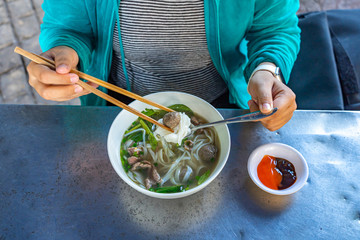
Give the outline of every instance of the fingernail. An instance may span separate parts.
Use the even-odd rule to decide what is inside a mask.
[[[79,79],[79,77],[75,74],[69,74],[70,78],[70,80],[72,83],[76,83]]]
[[[271,107],[269,103],[265,103],[260,106],[262,106],[262,110],[265,111],[271,111]]]
[[[81,86],[77,85],[75,87],[75,93],[79,93],[83,91],[83,88]]]
[[[58,66],[57,65],[56,71],[60,73],[67,73],[69,71],[69,67],[67,65],[63,64],[62,64]]]

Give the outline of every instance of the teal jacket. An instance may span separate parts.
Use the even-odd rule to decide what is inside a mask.
[[[230,93],[230,102],[236,104],[242,108],[248,108],[247,101],[251,98],[247,92],[247,80],[256,66],[262,62],[272,62],[281,68],[285,82],[287,82],[294,62],[299,51],[300,33],[296,12],[299,7],[299,1],[295,0],[204,0],[205,27],[209,53],[216,68],[228,86]],[[56,46],[63,45],[71,47],[78,53],[80,61],[79,66],[80,70],[96,77],[107,81],[110,72],[112,57],[113,36],[114,28],[118,13],[119,0],[45,0],[42,6],[45,13],[41,27],[40,43],[42,50],[46,51]],[[80,98],[83,105],[105,105],[105,100],[91,94]],[[105,88],[100,87],[99,89],[106,92]]]

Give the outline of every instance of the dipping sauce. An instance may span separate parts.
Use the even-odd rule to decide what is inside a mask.
[[[285,189],[293,185],[296,180],[296,175],[295,168],[292,163],[285,159],[273,157],[274,156],[265,155],[259,164],[257,168],[257,173],[260,180],[266,187],[276,190],[280,190]]]

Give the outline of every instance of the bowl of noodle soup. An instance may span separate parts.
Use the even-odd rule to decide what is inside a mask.
[[[135,115],[122,110],[115,119],[110,127],[107,144],[109,158],[115,171],[126,183],[139,192],[152,197],[166,199],[173,199],[188,196],[201,190],[214,180],[224,167],[228,158],[230,150],[230,135],[227,125],[221,125],[203,130],[205,131],[187,133],[185,138],[174,139],[169,136],[161,137],[155,127],[143,120],[139,122],[139,118]],[[223,120],[222,116],[212,105],[198,97],[183,92],[158,92],[144,97],[148,99],[168,107],[181,105],[179,109],[189,108],[202,123]],[[136,100],[129,104],[132,108],[148,113],[154,111],[158,113],[158,109]],[[208,148],[212,145],[216,146],[213,157],[206,159],[203,149]],[[183,114],[185,124],[190,115],[179,110],[181,117],[179,126],[183,124]],[[135,164],[130,165],[131,159],[135,159]],[[190,125],[194,123],[192,116]],[[155,140],[155,147],[151,140]],[[150,131],[152,136],[146,134]],[[151,117],[155,118],[156,113]],[[154,177],[157,173],[158,178]],[[161,122],[162,118],[157,120]]]

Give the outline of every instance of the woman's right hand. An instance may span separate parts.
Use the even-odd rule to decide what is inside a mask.
[[[79,81],[79,76],[73,73],[69,73],[72,68],[76,68],[78,64],[79,60],[78,54],[72,48],[65,46],[57,46],[41,54],[44,57],[55,61],[56,69],[55,71],[43,65],[32,62],[28,65],[27,70],[29,74],[29,84],[38,92],[40,96],[47,100],[60,101],[66,101],[84,95],[91,93],[75,83]],[[97,87],[97,85],[92,83],[87,83],[93,87]]]

